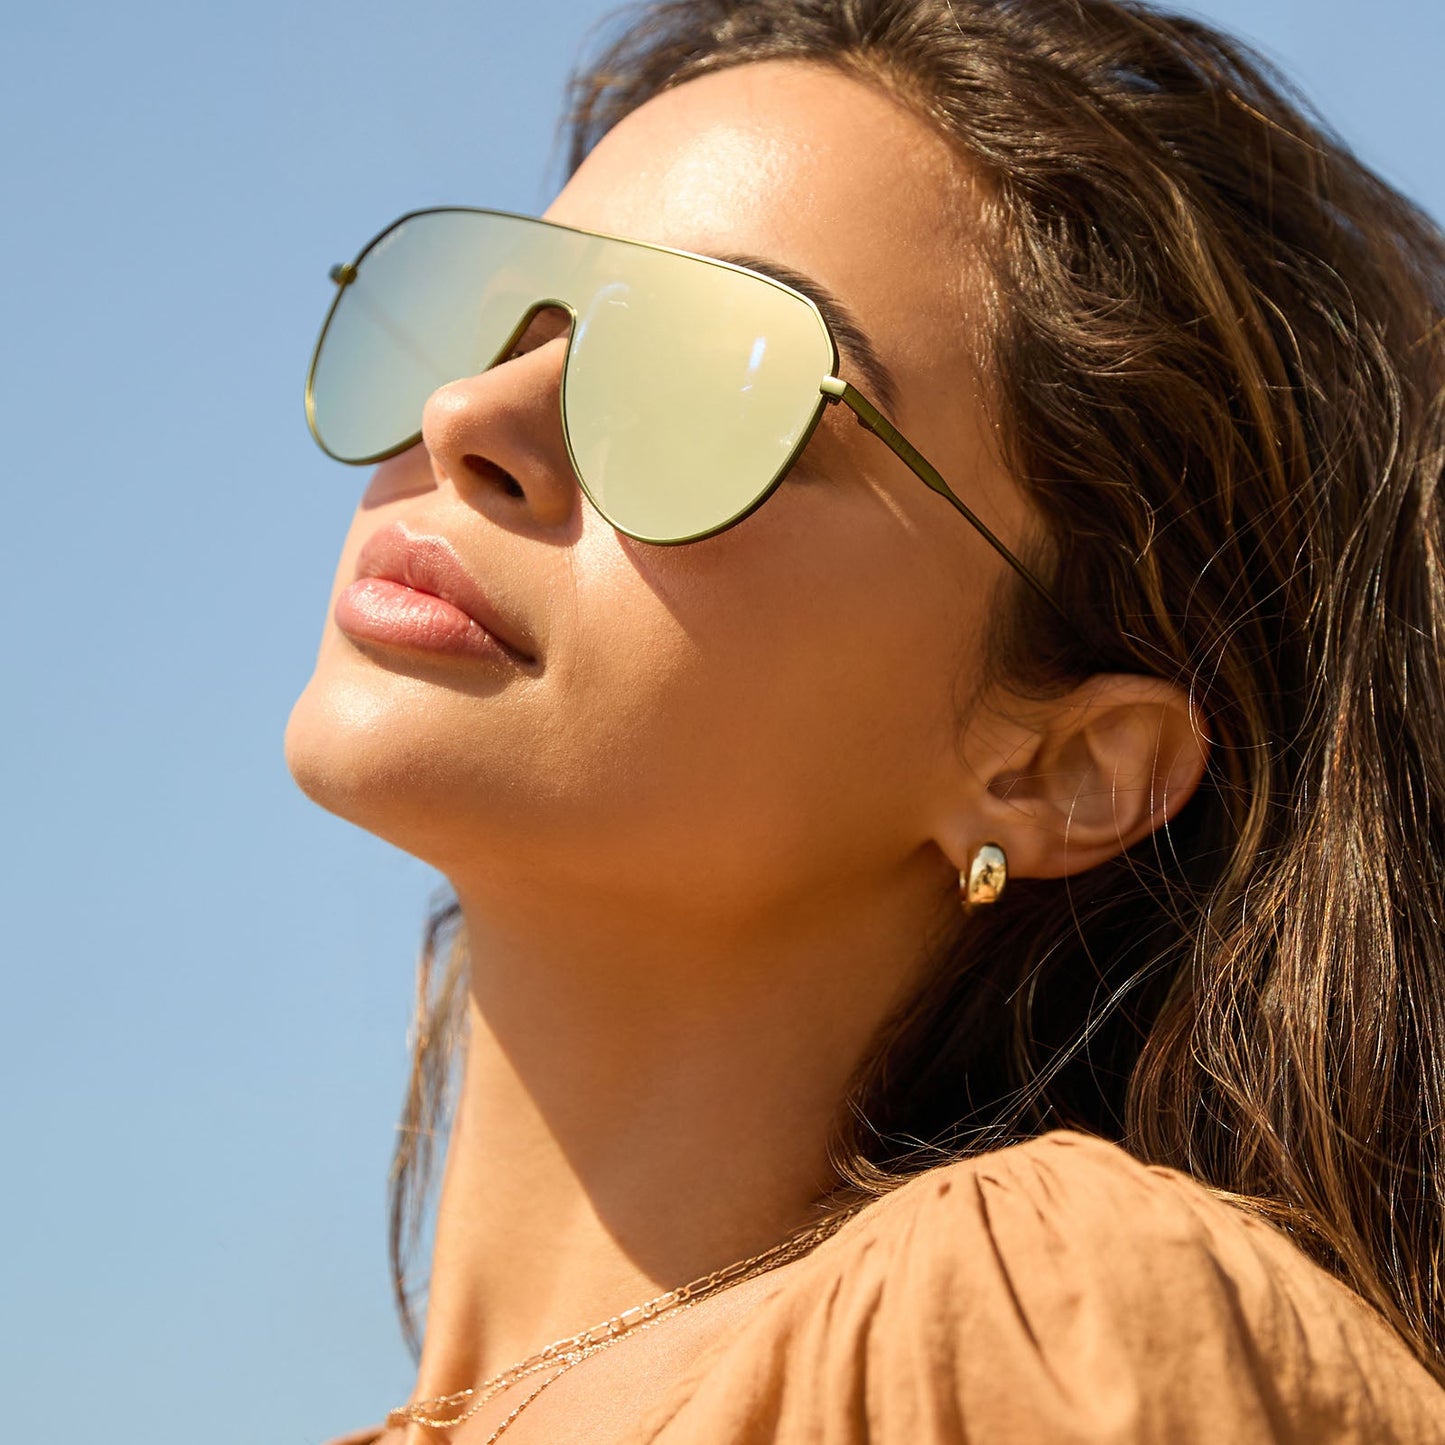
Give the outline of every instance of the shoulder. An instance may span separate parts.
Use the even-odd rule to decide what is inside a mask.
[[[852,1243],[916,1284],[913,1312],[926,1305],[941,1324],[956,1325],[985,1313],[996,1326],[1006,1303],[1040,1345],[1055,1341],[1077,1347],[1143,1350],[1167,1337],[1178,1347],[1197,1331],[1197,1321],[1268,1333],[1279,1314],[1317,1305],[1347,1324],[1373,1327],[1373,1316],[1356,1297],[1313,1265],[1283,1234],[1173,1170],[1145,1165],[1110,1142],[1073,1133],[1059,1132],[922,1174],[887,1198]]]
[[[964,1276],[976,1285],[990,1274],[1032,1293],[1061,1291],[1072,1301],[1084,1287],[1095,1311],[1114,1305],[1133,1316],[1140,1307],[1159,1312],[1194,1307],[1227,1276],[1236,1300],[1264,1303],[1276,1293],[1322,1293],[1340,1302],[1351,1317],[1368,1317],[1365,1305],[1309,1262],[1277,1229],[1221,1199],[1178,1171],[1144,1164],[1111,1142],[1071,1132],[1058,1132],[926,1172],[900,1187],[860,1221],[855,1247],[918,1260],[924,1276],[946,1290]]]
[[[1077,1416],[1093,1415],[1100,1425],[1135,1421],[1143,1438],[1386,1439],[1392,1417],[1410,1422],[1403,1439],[1445,1439],[1445,1396],[1364,1302],[1310,1261],[1284,1234],[1173,1170],[1148,1166],[1107,1141],[1062,1131],[934,1171],[901,1188],[875,1224],[878,1245],[913,1285],[892,1316],[953,1350],[966,1389],[992,1393],[985,1377],[971,1362],[980,1340],[987,1340],[988,1367]]]
[[[771,1439],[925,1445],[977,1439],[1065,1442],[1445,1440],[1445,1395],[1366,1305],[1305,1258],[1285,1236],[1174,1171],[1146,1166],[1107,1141],[1062,1132],[926,1172],[875,1205],[814,1253],[735,1340],[694,1385],[694,1408],[718,1385],[734,1413],[752,1403],[765,1412]]]

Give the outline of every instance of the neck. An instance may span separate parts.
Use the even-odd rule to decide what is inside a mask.
[[[720,935],[714,919],[694,936],[670,922],[650,932],[609,920],[598,909],[508,917],[495,894],[470,896],[459,888],[472,961],[466,1057],[438,1208],[418,1398],[474,1384],[548,1344],[719,1267],[760,1252],[816,1219],[811,1206],[834,1185],[826,1148],[853,1074],[880,1027],[915,984],[923,949],[918,894],[880,911],[877,898]]]

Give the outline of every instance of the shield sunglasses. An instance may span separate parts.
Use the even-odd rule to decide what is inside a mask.
[[[487,370],[510,357],[539,311],[559,307],[572,317],[560,388],[563,435],[573,469],[584,494],[608,523],[631,538],[654,544],[684,544],[716,534],[748,516],[776,489],[802,452],[828,404],[843,403],[927,485],[949,501],[1030,587],[1058,610],[1047,589],[950,488],[937,471],[852,384],[838,377],[839,348],[817,304],[798,290],[742,265],[508,213],[472,208],[435,208],[401,216],[330,275],[338,288],[313,355],[305,392],[309,429],[327,455],[354,466],[378,462],[417,444],[424,402],[440,386]]]

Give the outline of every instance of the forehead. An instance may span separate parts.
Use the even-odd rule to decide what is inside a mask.
[[[960,328],[977,273],[967,262],[967,239],[977,214],[975,179],[939,135],[880,88],[823,66],[797,62],[768,62],[737,67],[690,81],[647,102],[606,135],[546,213],[557,221],[710,254],[746,254],[780,262],[819,280],[849,306],[900,379],[919,367],[933,368],[961,350]]]

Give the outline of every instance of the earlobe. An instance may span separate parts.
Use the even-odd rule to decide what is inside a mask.
[[[988,778],[987,826],[991,826],[1007,852],[1014,877],[1059,877],[1085,871],[1127,850],[1174,818],[1197,789],[1207,763],[1209,741],[1196,707],[1186,690],[1160,679],[1124,674],[1097,675],[1048,707],[1039,721],[1035,745],[1021,766],[1016,758]]]

